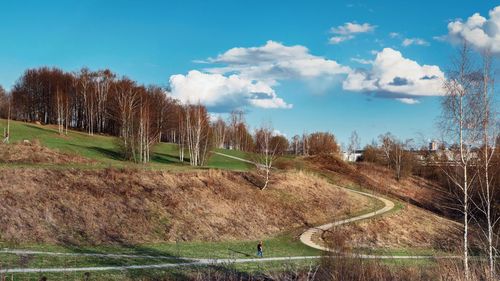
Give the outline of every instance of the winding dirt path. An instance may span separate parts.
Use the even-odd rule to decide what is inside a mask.
[[[354,217],[342,220],[337,221],[319,226],[311,228],[304,232],[300,237],[300,241],[304,244],[308,246],[319,250],[332,252],[332,250],[314,241],[313,237],[318,237],[320,238],[322,233],[332,228],[333,227],[373,217],[387,212],[393,209],[395,205],[392,201],[375,195],[364,192],[349,189],[340,187],[349,192],[355,193],[382,201],[384,203],[384,207],[378,210]]]

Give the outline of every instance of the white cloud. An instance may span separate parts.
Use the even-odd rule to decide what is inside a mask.
[[[280,130],[274,129],[272,133],[274,137],[275,136],[280,136],[287,137],[287,136],[286,134],[281,132]]]
[[[476,13],[471,16],[464,22],[461,20],[457,20],[453,21],[448,24],[448,35],[452,42],[459,42],[463,39],[470,43],[474,47],[482,50],[489,49],[494,53],[500,54],[500,6],[498,6],[489,11],[489,20],[478,13]]]
[[[338,44],[345,41],[355,38],[354,34],[366,33],[371,32],[375,30],[376,26],[372,25],[368,23],[360,24],[348,22],[343,25],[331,28],[331,33],[336,34],[329,39],[329,44]]]
[[[405,38],[402,43],[403,46],[406,47],[412,45],[427,46],[431,45],[426,40],[419,38]]]
[[[400,36],[400,34],[396,32],[393,32],[389,33],[389,35],[391,38],[395,38]]]
[[[306,47],[299,45],[287,46],[275,41],[267,41],[265,45],[257,47],[239,47],[230,49],[214,58],[209,58],[199,63],[221,65],[216,67],[206,67],[203,71],[193,70],[186,75],[179,74],[170,76],[171,95],[183,102],[200,102],[208,106],[212,110],[224,112],[240,107],[251,106],[266,108],[289,108],[293,107],[277,95],[273,87],[283,80],[294,79],[317,85],[330,85],[338,75],[346,75],[352,70],[348,67],[341,65],[335,61],[318,56],[312,55]]]
[[[346,36],[334,36],[329,39],[329,43],[334,45],[354,38],[354,36],[350,35]]]
[[[231,75],[227,77],[220,74],[203,73],[196,70],[192,70],[186,75],[179,74],[170,76],[170,86],[171,88],[170,95],[185,103],[201,103],[215,111],[227,111],[231,109],[249,105],[265,108],[291,108],[292,106],[277,96],[274,90],[268,85],[262,82],[249,80],[242,78],[237,75]]]
[[[415,104],[419,104],[420,102],[419,100],[412,98],[397,98],[396,100],[400,101],[402,103],[411,105]]]
[[[222,67],[207,68],[206,72],[223,74],[236,73],[246,79],[263,81],[272,86],[277,80],[294,79],[312,79],[324,76],[329,76],[341,74],[346,74],[350,71],[349,67],[343,66],[332,60],[310,54],[308,48],[300,45],[286,46],[278,42],[268,40],[264,46],[244,48],[233,48],[220,55],[215,58],[209,58],[208,61],[212,63],[221,63],[227,65]]]
[[[345,35],[349,35],[359,33],[365,33],[375,31],[373,30],[377,27],[368,23],[360,24],[348,22],[343,25],[337,27],[333,27],[331,28],[331,32],[335,34]]]
[[[406,98],[424,96],[436,96],[445,94],[442,87],[444,79],[444,74],[438,66],[428,65],[420,65],[414,61],[403,57],[400,52],[390,48],[385,48],[377,54],[371,68],[367,70],[359,70],[351,72],[343,83],[343,88],[350,91],[369,92],[373,92],[381,96],[396,98]],[[410,100],[405,100],[401,102],[407,102]]]
[[[357,58],[351,58],[351,61],[358,62],[356,63],[367,65],[374,63],[372,62],[374,61],[365,59]]]

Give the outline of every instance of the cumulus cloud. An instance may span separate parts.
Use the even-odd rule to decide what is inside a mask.
[[[331,28],[331,33],[336,34],[329,39],[329,44],[338,44],[345,41],[355,38],[355,34],[373,32],[375,29],[377,27],[368,23],[359,24],[351,22],[348,22],[343,25]]]
[[[206,67],[203,71],[193,70],[186,75],[179,74],[170,76],[171,95],[183,102],[189,102],[193,103],[200,102],[213,110],[221,112],[247,106],[252,106],[264,108],[291,108],[292,106],[279,97],[273,87],[283,80],[301,80],[307,83],[314,82],[315,85],[331,84],[332,80],[339,75],[346,75],[351,72],[350,68],[339,64],[335,61],[311,54],[307,47],[299,45],[287,46],[275,41],[267,41],[265,45],[256,47],[238,47],[230,49],[214,58],[209,58],[199,62],[219,66]]]
[[[293,79],[310,79],[324,76],[328,76],[342,74],[346,74],[350,71],[349,67],[343,66],[333,60],[328,59],[310,54],[308,48],[300,45],[286,46],[281,43],[273,41],[267,41],[265,45],[258,47],[254,47],[244,48],[240,47],[231,49],[220,55],[215,58],[209,58],[207,62],[224,64],[227,65],[222,67],[206,68],[207,72],[220,74],[235,73],[246,79],[264,81],[271,85],[278,80]]]
[[[402,43],[403,46],[406,47],[410,46],[411,45],[427,46],[431,45],[426,40],[419,38],[405,38]]]
[[[249,80],[242,78],[237,75],[224,76],[220,74],[203,73],[196,70],[192,70],[186,75],[179,74],[170,76],[170,94],[174,97],[185,103],[202,103],[214,111],[226,111],[248,105],[265,108],[291,108],[292,106],[277,96],[274,90],[268,85],[262,82]]]
[[[465,21],[459,20],[453,21],[448,24],[448,37],[453,42],[459,42],[464,39],[477,49],[485,50],[488,49],[497,54],[500,54],[500,6],[498,6],[489,11],[489,18],[485,18],[478,13],[476,13],[471,16]]]
[[[390,48],[385,48],[377,54],[370,69],[359,69],[350,73],[347,78],[343,83],[344,90],[374,93],[380,96],[396,98],[405,103],[415,103],[415,101],[410,101],[410,98],[424,96],[436,96],[445,94],[442,87],[444,79],[444,74],[438,66],[428,65],[421,65],[414,61],[403,57],[400,52]]]

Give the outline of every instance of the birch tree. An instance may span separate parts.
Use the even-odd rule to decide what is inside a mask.
[[[191,105],[189,104],[185,106],[184,114],[183,129],[185,133],[185,142],[188,150],[190,161],[190,165],[195,166],[201,166],[205,164],[209,153],[212,146],[211,133],[208,114],[205,107],[200,104],[196,105]]]
[[[492,110],[492,103],[494,100],[494,92],[493,88],[494,82],[491,73],[492,57],[490,51],[484,51],[482,55],[483,61],[482,79],[481,88],[478,92],[481,96],[480,110],[481,114],[481,125],[480,129],[482,137],[481,151],[479,167],[481,173],[478,177],[479,187],[479,202],[475,205],[484,218],[483,226],[481,230],[486,239],[486,252],[488,256],[488,261],[489,275],[492,280],[496,278],[496,256],[497,254],[495,234],[495,229],[500,218],[494,205],[496,191],[493,182],[495,174],[490,173],[493,159],[497,145],[497,122],[496,112]]]
[[[94,83],[95,91],[96,107],[95,116],[97,132],[101,134],[104,130],[105,125],[107,116],[106,108],[106,104],[108,100],[109,93],[114,79],[115,79],[116,75],[111,72],[109,69],[98,71],[95,75],[95,79]]]
[[[215,147],[220,148],[224,148],[224,145],[226,140],[227,130],[227,126],[223,119],[219,117],[218,117],[216,121],[214,122],[213,127],[214,143]]]
[[[11,108],[11,96],[7,95],[4,90],[0,85],[0,117],[2,117],[6,118],[6,128],[4,128],[3,137],[2,143],[9,143],[10,137],[10,130]]]
[[[254,161],[256,164],[258,173],[263,180],[263,185],[259,188],[262,190],[266,189],[270,181],[271,174],[273,166],[278,156],[276,144],[273,148],[272,137],[273,139],[273,128],[269,125],[265,125],[255,131],[255,152]]]
[[[351,135],[349,140],[348,151],[349,158],[356,153],[356,150],[358,150],[360,145],[360,142],[359,137],[356,131],[352,131]]]
[[[136,152],[136,148],[134,138],[135,113],[140,104],[140,94],[134,82],[126,78],[119,81],[115,84],[115,99],[116,107],[115,116],[120,126],[120,137],[122,141],[124,158],[131,160],[137,159]]]
[[[448,161],[452,162],[448,170],[442,169],[458,191],[458,197],[461,207],[459,209],[463,215],[463,258],[464,276],[465,280],[470,280],[469,257],[469,240],[470,202],[471,190],[477,174],[472,172],[471,165],[474,160],[472,147],[478,144],[479,137],[478,130],[480,126],[478,95],[474,94],[474,88],[478,81],[477,77],[473,71],[469,55],[468,45],[464,42],[458,56],[453,60],[453,69],[449,74],[449,79],[444,82],[444,88],[446,93],[442,100],[442,119],[441,126],[443,130],[456,144],[456,149],[453,149],[454,156]]]
[[[93,85],[93,74],[90,70],[86,68],[82,68],[77,74],[76,72],[76,78],[78,82],[79,95],[83,98],[84,113],[86,122],[85,126],[89,135],[93,135],[93,127],[94,113],[92,89]]]

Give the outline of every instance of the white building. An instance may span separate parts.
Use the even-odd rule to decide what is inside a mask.
[[[355,162],[360,161],[364,151],[362,150],[357,150],[353,152],[349,152],[343,151],[341,154],[343,160],[349,162]]]

